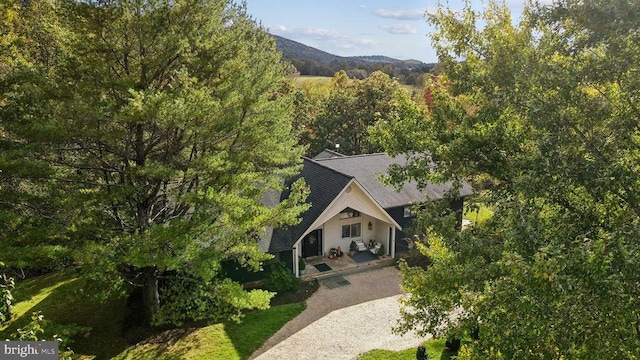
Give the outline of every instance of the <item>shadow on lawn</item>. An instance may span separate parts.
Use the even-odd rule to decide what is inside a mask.
[[[77,354],[96,355],[100,358],[109,358],[116,355],[128,346],[120,337],[124,299],[117,296],[112,296],[101,302],[95,296],[100,289],[87,283],[85,279],[75,278],[72,273],[59,272],[27,280],[15,293],[15,304],[24,301],[30,301],[40,296],[41,300],[35,303],[20,316],[14,319],[8,327],[0,333],[1,339],[8,338],[31,321],[31,317],[34,312],[41,312],[46,322],[43,327],[46,332],[41,336],[50,340],[55,335],[71,341],[69,347]]]
[[[274,334],[290,320],[296,316],[306,308],[305,301],[318,290],[319,284],[316,280],[307,282],[303,282],[297,291],[278,294],[271,300],[271,309],[267,312],[261,311],[257,311],[249,313],[245,316],[240,324],[231,322],[225,323],[225,330],[228,336],[241,359],[245,359],[249,357],[257,350]]]
[[[74,341],[68,345],[77,355],[95,356],[95,359],[125,358],[157,358],[180,359],[200,345],[197,337],[188,335],[199,328],[173,329],[168,331],[142,330],[134,348],[127,338],[127,327],[133,325],[125,320],[127,298],[114,295],[101,302],[95,297],[102,289],[99,285],[82,278],[75,278],[73,273],[53,273],[41,277],[26,280],[15,293],[16,299],[15,303],[29,300],[39,296],[43,298],[39,302],[35,302],[31,308],[21,311],[22,315],[14,320],[5,330],[0,332],[0,340],[4,340],[29,323],[33,312],[41,312],[48,323],[45,327],[44,338],[50,339],[55,334]],[[265,312],[259,311],[248,313],[241,324],[225,323],[224,327],[229,338],[241,359],[246,359],[286,322],[297,315],[305,306],[303,302],[317,290],[318,282],[303,283],[299,291],[291,293],[280,294],[272,302],[272,311]],[[279,305],[297,303],[288,307]],[[179,339],[181,344],[175,345]]]
[[[183,359],[191,350],[203,345],[198,343],[197,338],[188,337],[198,328],[181,328],[163,331],[150,336],[138,343],[119,353],[119,358],[124,359],[161,359],[174,360]],[[180,341],[179,347],[175,347],[168,349],[176,343]]]

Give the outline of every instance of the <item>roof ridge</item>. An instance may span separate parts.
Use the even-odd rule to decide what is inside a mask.
[[[336,155],[339,155],[341,157],[346,157],[349,155],[345,155],[336,151],[329,149],[325,148],[324,151],[326,151]]]
[[[380,152],[376,153],[365,154],[349,155],[343,155],[340,157],[329,158],[321,159],[316,159],[313,161],[320,162],[321,162],[333,160],[342,160],[352,158],[364,157],[377,156],[384,155],[389,156],[385,153],[383,152]]]
[[[349,179],[354,179],[355,177],[351,175],[345,173],[334,169],[330,167],[323,164],[321,164],[319,160],[316,160],[303,156],[303,160],[307,160],[311,163],[323,168],[335,173],[339,175],[341,175]]]

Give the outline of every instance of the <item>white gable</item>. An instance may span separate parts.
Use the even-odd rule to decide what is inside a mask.
[[[299,241],[310,232],[328,221],[346,208],[350,208],[393,225],[400,230],[402,229],[400,225],[368,194],[355,179],[350,181],[340,193],[303,234],[298,240]]]

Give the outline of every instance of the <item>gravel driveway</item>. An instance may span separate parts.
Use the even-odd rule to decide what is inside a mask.
[[[400,276],[399,272],[394,266],[345,276],[344,277],[352,284],[331,289],[323,285],[307,301],[307,309],[277,332],[258,350],[249,358],[259,360],[282,359],[292,360],[297,359],[355,359],[358,354],[374,349],[400,350],[419,345],[425,338],[409,334],[402,337],[391,333],[391,328],[395,326],[399,318]]]

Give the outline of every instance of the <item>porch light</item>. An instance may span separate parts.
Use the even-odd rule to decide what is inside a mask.
[[[368,229],[371,230],[373,229],[373,226],[370,220],[368,223]]]

